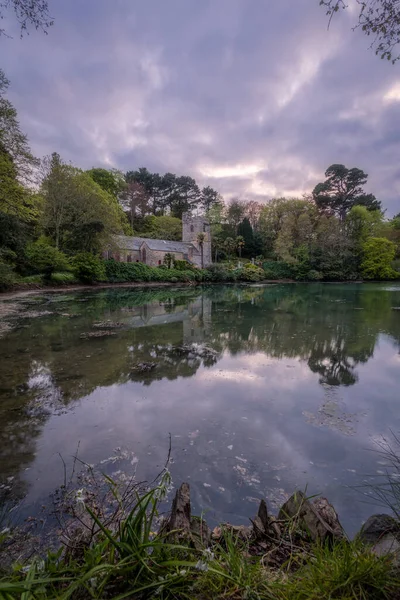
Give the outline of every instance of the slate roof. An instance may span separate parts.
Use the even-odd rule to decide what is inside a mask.
[[[190,247],[195,255],[200,253],[193,244],[189,242],[183,242],[145,238],[126,236],[119,235],[115,237],[117,243],[122,249],[131,250],[139,250],[144,242],[150,250],[169,252],[177,252],[187,254]]]

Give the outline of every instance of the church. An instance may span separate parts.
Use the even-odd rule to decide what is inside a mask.
[[[189,213],[184,213],[182,219],[182,241],[162,240],[121,235],[115,236],[115,248],[107,252],[106,258],[112,258],[119,262],[140,262],[150,266],[158,266],[164,264],[165,254],[173,254],[176,260],[184,260],[199,268],[208,266],[212,263],[211,254],[211,234],[209,221],[203,216],[192,217]]]

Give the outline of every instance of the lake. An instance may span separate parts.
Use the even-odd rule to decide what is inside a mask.
[[[135,474],[139,480],[153,480],[167,458],[170,439],[172,447],[171,472],[175,487],[185,480],[191,484],[194,512],[204,510],[210,523],[222,520],[243,524],[256,513],[256,502],[264,496],[273,511],[297,488],[306,489],[308,494],[324,494],[334,504],[347,531],[352,535],[377,507],[367,502],[360,487],[383,479],[387,464],[376,451],[377,442],[400,430],[400,284],[381,284],[292,284],[144,289],[123,288],[30,295],[0,302],[1,314],[0,362],[0,497],[3,504],[21,502],[22,514],[34,513],[63,480],[63,460],[69,470],[75,454],[88,463],[99,466],[111,475],[116,471]]]

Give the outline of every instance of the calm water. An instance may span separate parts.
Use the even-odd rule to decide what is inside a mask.
[[[171,468],[175,485],[184,480],[191,482],[194,510],[206,509],[209,520],[227,519],[240,523],[255,513],[255,500],[265,496],[273,509],[298,486],[312,493],[323,493],[334,503],[346,528],[351,534],[376,507],[367,504],[355,486],[381,478],[386,466],[372,448],[391,429],[400,433],[400,284],[334,285],[314,284],[148,290],[117,289],[94,292],[29,296],[5,304],[14,313],[3,319],[3,335],[0,339],[0,493],[4,499],[23,499],[24,511],[34,511],[64,479],[60,453],[69,467],[78,446],[81,459],[108,469],[136,470],[139,479],[153,479],[166,459],[171,433],[173,462]],[[113,334],[102,337],[84,336],[104,329]],[[137,363],[152,363],[152,371],[142,372]]]

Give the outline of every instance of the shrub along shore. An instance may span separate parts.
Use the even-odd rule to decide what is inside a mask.
[[[6,600],[21,598],[29,600],[68,599],[171,599],[296,600],[397,600],[400,596],[400,532],[399,521],[387,515],[374,515],[363,526],[355,541],[348,540],[332,505],[324,498],[309,499],[301,492],[296,492],[281,508],[276,518],[270,514],[265,501],[261,500],[257,514],[249,520],[249,526],[224,523],[211,530],[203,517],[192,516],[189,485],[184,483],[177,491],[168,516],[160,517],[159,508],[171,489],[170,473],[166,469],[161,475],[157,486],[149,490],[131,483],[122,491],[114,481],[107,477],[108,491],[99,502],[99,494],[90,489],[68,490],[65,485],[58,503],[69,516],[69,520],[60,518],[59,549],[24,561],[17,562],[0,577],[0,598]],[[11,531],[3,530],[0,535],[0,554],[10,552],[15,539]]]
[[[87,252],[76,256],[72,261],[61,264],[54,260],[46,264],[37,264],[35,274],[23,277],[14,276],[0,281],[0,292],[14,291],[26,289],[68,287],[80,285],[129,284],[184,284],[254,282],[294,282],[341,281],[322,278],[316,271],[303,272],[293,265],[271,261],[255,264],[251,262],[231,263],[217,263],[203,269],[196,268],[184,261],[176,261],[169,266],[163,265],[156,267],[151,267],[141,263],[123,263],[112,260],[102,260]],[[359,278],[348,281],[363,281]],[[60,267],[64,270],[56,270]]]

